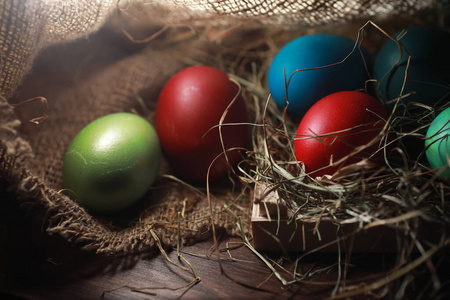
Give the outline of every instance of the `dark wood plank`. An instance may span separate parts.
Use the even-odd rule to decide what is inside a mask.
[[[59,236],[48,236],[34,219],[17,206],[14,200],[2,197],[3,208],[0,212],[0,298],[13,297],[20,299],[129,299],[251,299],[324,299],[330,296],[338,277],[338,253],[319,253],[307,256],[301,260],[297,267],[297,272],[305,274],[310,270],[318,270],[324,267],[335,266],[313,280],[307,280],[298,284],[284,286],[253,252],[243,245],[241,238],[222,236],[218,245],[220,262],[211,237],[194,245],[181,247],[181,254],[186,261],[178,257],[175,248],[167,252],[170,260],[186,268],[186,271],[172,264],[160,252],[114,258],[88,253],[70,245]],[[348,267],[345,279],[348,285],[372,281],[376,278],[382,278],[395,261],[395,255],[371,254],[358,254],[354,253]],[[276,267],[285,280],[291,280],[295,263],[280,253],[264,253],[265,257],[274,261],[282,267]],[[393,298],[398,289],[394,286],[391,290],[379,291],[385,298]],[[191,283],[195,278],[190,265],[200,279],[197,283]],[[291,253],[289,258],[294,259],[302,254]],[[422,273],[425,279],[431,279],[427,273]],[[415,291],[420,291],[422,287],[416,284]],[[340,267],[345,268],[343,255]]]
[[[195,277],[192,271],[186,271],[172,264],[161,254],[155,254],[116,258],[110,258],[84,252],[68,244],[59,237],[50,237],[41,230],[34,220],[17,207],[11,200],[1,212],[0,221],[1,234],[0,239],[0,289],[3,294],[30,299],[104,299],[147,299],[152,296],[161,299],[172,299],[180,297],[190,299],[235,298],[238,294],[240,299],[263,299],[288,298],[298,293],[308,295],[308,299],[321,299],[326,291],[320,286],[284,287],[249,249],[243,246],[224,252],[227,246],[240,246],[241,239],[224,237],[219,244],[220,264],[212,239],[181,248],[181,255],[189,263],[200,278],[199,283],[191,284]],[[168,251],[168,256],[172,261],[189,269],[189,265],[177,256],[177,250]]]
[[[190,299],[219,299],[235,298],[238,294],[240,299],[260,299],[289,298],[300,291],[305,294],[309,294],[308,299],[323,299],[323,289],[315,286],[307,287],[284,287],[248,248],[241,246],[228,252],[223,250],[228,246],[239,246],[242,241],[238,238],[223,237],[218,246],[220,250],[220,264],[212,239],[189,246],[181,247],[181,254],[186,261],[178,257],[176,249],[169,251],[168,256],[172,261],[188,269],[184,270],[172,264],[161,254],[155,253],[115,258],[111,258],[84,252],[70,245],[59,237],[46,235],[33,218],[25,214],[12,199],[1,198],[5,207],[0,213],[0,290],[4,295],[20,297],[28,299],[101,299],[147,299],[152,296],[161,299],[172,299],[180,297]],[[192,284],[195,277],[190,266],[200,278],[199,282]],[[322,296],[312,297],[313,292]]]

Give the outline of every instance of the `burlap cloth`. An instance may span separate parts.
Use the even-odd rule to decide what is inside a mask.
[[[238,197],[231,184],[225,183],[215,187],[209,202],[204,187],[195,190],[171,178],[163,177],[171,172],[164,163],[161,169],[160,178],[143,201],[124,216],[111,218],[92,216],[68,197],[63,189],[61,177],[62,158],[68,145],[78,131],[89,122],[105,114],[121,111],[133,111],[153,122],[153,112],[159,91],[168,78],[177,71],[193,62],[204,62],[222,36],[215,31],[209,31],[210,39],[189,37],[195,29],[204,32],[214,26],[243,24],[264,29],[276,26],[299,26],[308,27],[376,16],[392,16],[415,12],[436,4],[435,0],[381,1],[364,0],[356,1],[286,1],[192,0],[184,1],[42,0],[0,0],[0,179],[8,182],[8,191],[16,202],[36,218],[37,224],[51,234],[57,234],[82,248],[99,253],[118,254],[151,250],[156,247],[155,235],[167,246],[198,240],[203,233],[211,230],[212,223],[234,235],[239,234],[236,216],[240,217],[247,231],[249,227],[250,201],[248,195]],[[167,25],[182,29],[173,33],[169,30],[143,44],[134,40],[148,37]],[[44,116],[49,118],[37,125],[29,121]]]

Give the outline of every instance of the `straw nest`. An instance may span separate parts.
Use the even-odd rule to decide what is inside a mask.
[[[450,199],[449,181],[430,168],[426,160],[424,143],[427,129],[438,113],[450,106],[449,94],[431,106],[418,103],[403,104],[402,99],[410,96],[406,94],[399,98],[390,100],[394,107],[381,133],[367,145],[355,149],[349,157],[374,144],[380,145],[379,149],[384,155],[384,164],[380,166],[365,160],[343,167],[334,174],[317,178],[306,172],[301,162],[296,161],[294,151],[295,135],[299,120],[290,116],[276,105],[269,95],[265,80],[268,67],[267,62],[279,45],[276,38],[282,39],[286,36],[273,35],[251,45],[244,51],[236,52],[221,45],[219,64],[226,66],[232,79],[240,85],[251,110],[253,122],[249,125],[252,129],[252,149],[248,151],[245,160],[239,165],[237,173],[244,187],[252,194],[256,185],[265,186],[267,194],[275,192],[278,198],[284,200],[289,212],[289,221],[308,219],[316,219],[318,225],[325,217],[340,222],[357,224],[354,232],[343,236],[336,234],[336,244],[360,231],[379,226],[397,229],[397,247],[394,266],[381,276],[353,285],[345,285],[345,269],[338,268],[339,276],[332,296],[338,298],[352,297],[359,294],[386,295],[388,289],[395,285],[400,296],[414,280],[415,273],[425,272],[430,275],[425,286],[431,294],[436,293],[446,284],[439,277],[441,273],[438,266],[445,260],[445,250],[450,243],[448,236],[450,225],[450,210],[446,199]],[[357,39],[354,51],[358,51],[359,46],[369,44],[371,38],[379,41],[391,38],[384,29],[371,21],[353,32]],[[253,248],[249,236],[243,235],[244,243],[267,264],[284,285],[301,283],[312,278],[313,274],[290,273],[289,278],[282,276],[275,263]],[[368,91],[376,94],[377,81],[369,80],[366,86]],[[321,249],[317,248],[296,258],[296,266],[306,256]],[[337,252],[338,262],[345,256],[347,262],[352,254]],[[349,158],[345,158],[329,164],[337,164]],[[400,40],[399,47],[403,47]]]

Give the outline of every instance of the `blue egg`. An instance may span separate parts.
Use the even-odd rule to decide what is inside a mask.
[[[368,56],[363,48],[362,55],[358,48],[341,64],[321,69],[293,72],[299,69],[304,69],[322,67],[341,62],[351,53],[355,45],[355,41],[342,36],[330,34],[313,34],[303,36],[292,41],[283,47],[274,58],[268,72],[268,83],[271,94],[276,103],[282,108],[286,108],[286,95],[289,102],[287,110],[290,115],[302,117],[313,104],[325,96],[338,91],[363,89],[368,76],[364,61],[369,64]],[[292,74],[287,90],[286,84]]]
[[[401,52],[396,42],[389,40],[385,43],[378,53],[374,63],[374,77],[378,82],[377,90],[381,98],[385,101],[395,100],[400,96],[402,86],[405,80],[405,71],[408,70],[406,78],[405,87],[402,95],[414,92],[411,96],[406,97],[401,100],[406,104],[413,101],[431,105],[446,95],[450,90],[450,57],[449,53],[450,41],[450,35],[445,32],[426,27],[414,27],[407,30],[403,37],[401,37],[400,42],[404,46],[411,56],[409,68],[407,69],[408,54],[403,50]],[[397,39],[401,32],[392,36]]]

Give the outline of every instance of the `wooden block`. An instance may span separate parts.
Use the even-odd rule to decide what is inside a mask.
[[[259,251],[307,251],[316,250],[319,252],[333,252],[338,251],[338,245],[335,241],[340,237],[340,251],[345,252],[365,252],[369,253],[394,252],[398,250],[397,241],[397,236],[400,232],[395,228],[384,226],[380,226],[372,227],[366,230],[358,229],[358,223],[328,218],[314,218],[298,220],[290,220],[291,217],[284,201],[278,197],[276,190],[268,192],[264,185],[260,185],[255,188],[255,195],[253,201],[252,216],[251,220],[252,226],[254,248]]]

